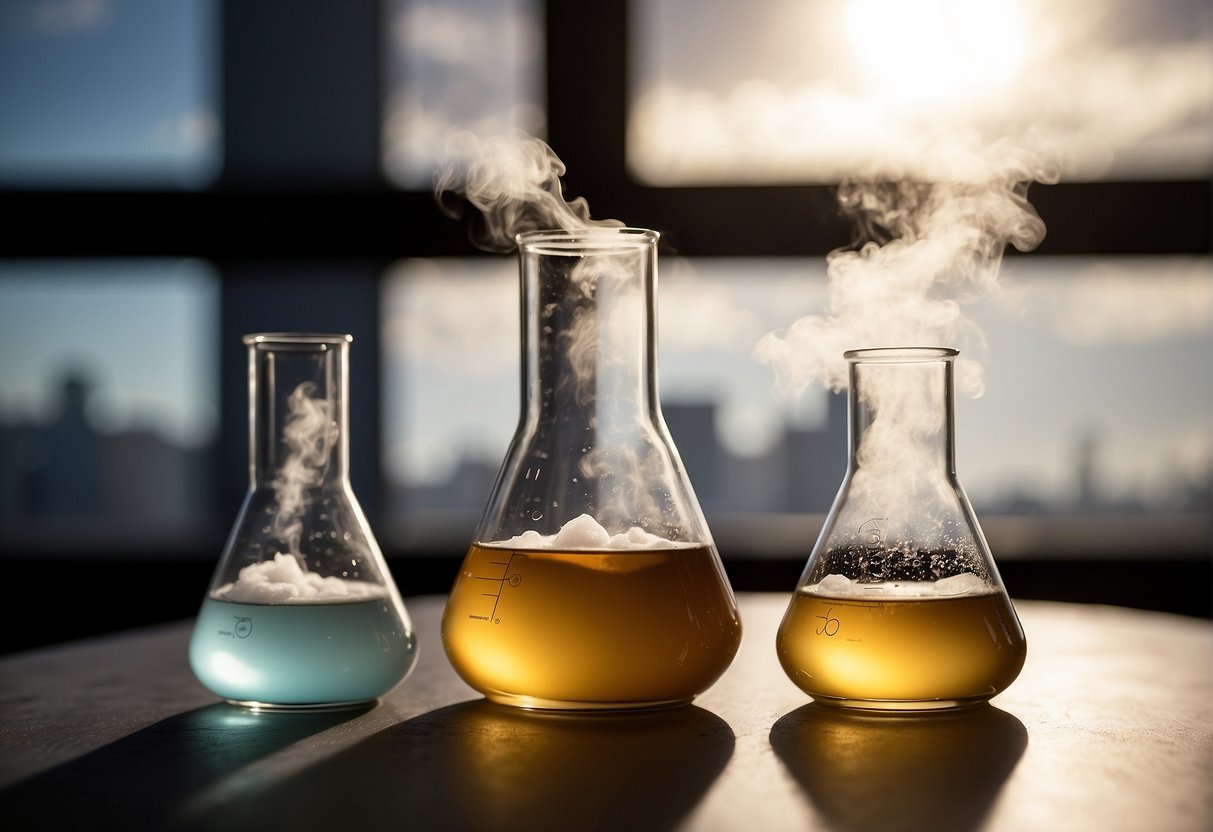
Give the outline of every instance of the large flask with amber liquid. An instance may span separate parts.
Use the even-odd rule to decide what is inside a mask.
[[[658,395],[655,318],[658,234],[643,228],[593,228],[583,232],[539,231],[518,235],[523,328],[521,419],[445,607],[441,634],[446,653],[459,676],[490,700],[523,708],[577,710],[654,708],[685,704],[712,685],[732,662],[740,643],[741,624],[736,601],[709,530],[661,413]]]

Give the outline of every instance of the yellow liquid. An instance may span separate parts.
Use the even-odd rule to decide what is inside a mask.
[[[619,551],[552,552],[473,545],[467,554],[443,615],[442,636],[447,655],[460,677],[491,700],[524,707],[574,709],[659,707],[687,702],[710,686],[730,664],[740,645],[741,625],[735,599],[713,548],[697,547]]]
[[[902,598],[876,600],[826,597],[801,591],[794,596],[777,633],[777,655],[786,673],[797,686],[821,703],[873,709],[916,710],[956,707],[985,701],[1008,687],[1020,673],[1026,657],[1026,639],[1009,599],[1001,591],[952,597]]]

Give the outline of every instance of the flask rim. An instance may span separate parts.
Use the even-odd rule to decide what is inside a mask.
[[[912,347],[886,347],[853,349],[843,352],[844,359],[851,362],[870,361],[897,363],[904,363],[920,361],[950,360],[960,354],[958,349],[947,347],[935,347],[916,346]]]
[[[310,332],[259,332],[243,335],[242,340],[246,346],[263,346],[272,347],[277,345],[290,346],[338,346],[352,343],[353,335],[345,333]]]
[[[552,251],[559,253],[619,249],[623,248],[632,249],[648,246],[655,246],[660,236],[659,232],[651,229],[627,226],[593,226],[574,230],[560,228],[532,230],[518,233],[514,238],[519,247],[541,252]]]

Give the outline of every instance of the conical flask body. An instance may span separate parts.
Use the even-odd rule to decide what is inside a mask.
[[[957,351],[947,348],[885,348],[849,351],[849,460],[846,474],[777,633],[777,655],[789,679],[822,704],[882,710],[935,710],[986,702],[1015,681],[1026,658],[1026,639],[987,543],[955,470],[953,363]]]
[[[446,606],[441,632],[447,655],[462,678],[491,700],[522,707],[562,709],[612,709],[658,707],[686,703],[713,683],[731,662],[739,646],[742,622],[718,552],[659,408],[656,360],[656,232],[640,229],[596,229],[587,233],[535,232],[518,238],[523,319],[521,419]]]
[[[409,616],[373,533],[351,487],[348,474],[348,334],[264,333],[244,337],[249,359],[249,487],[202,604],[191,639],[189,657],[194,674],[210,691],[232,703],[261,708],[329,708],[370,703],[403,681],[415,662],[416,642]]]

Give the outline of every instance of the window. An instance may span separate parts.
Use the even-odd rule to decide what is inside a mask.
[[[1046,548],[1056,556],[1128,554],[1145,546],[1198,551],[1206,538],[1213,467],[1213,431],[1207,412],[1213,392],[1213,276],[1208,258],[1025,258],[1005,268],[1006,295],[981,302],[984,392],[957,401],[958,474],[1001,557],[1032,557]],[[659,283],[660,380],[664,415],[708,519],[733,557],[806,557],[817,524],[828,510],[846,469],[846,398],[817,387],[795,397],[778,392],[770,369],[754,357],[755,346],[790,316],[807,316],[823,308],[828,291],[824,265],[820,260],[670,258],[661,264]],[[517,274],[511,259],[499,262],[420,260],[399,263],[385,286],[385,455],[390,512],[398,518],[399,541],[411,548],[455,549],[471,535],[516,425],[518,398]]]
[[[46,342],[66,344],[93,331],[86,353],[136,367],[118,348],[132,332],[165,347],[144,357],[134,386],[152,377],[153,362],[172,361],[198,409],[154,411],[157,427],[207,459],[157,516],[197,506],[206,530],[165,544],[134,522],[94,541],[117,576],[139,550],[142,570],[182,565],[172,581],[205,583],[247,484],[247,382],[240,335],[273,328],[352,331],[352,479],[406,592],[446,591],[517,419],[516,320],[484,323],[514,299],[515,261],[476,248],[471,215],[457,220],[438,209],[429,186],[450,125],[488,132],[513,126],[545,138],[565,166],[565,195],[586,200],[593,214],[661,231],[661,385],[667,417],[737,588],[791,588],[840,476],[836,404],[820,389],[794,402],[779,399],[751,343],[824,307],[829,255],[853,242],[855,223],[840,210],[837,183],[865,117],[880,125],[873,142],[904,163],[906,126],[942,100],[978,134],[1057,139],[1069,128],[1141,114],[1095,142],[1065,143],[1063,175],[1026,192],[1047,232],[1031,252],[1007,251],[1002,273],[1012,297],[978,297],[968,306],[986,338],[987,395],[959,403],[959,470],[1013,591],[1047,597],[1066,594],[1208,614],[1210,416],[1210,154],[1213,123],[1209,20],[1198,0],[1140,6],[1127,0],[1093,0],[1076,29],[1076,7],[1035,2],[979,4],[997,19],[998,49],[982,48],[971,78],[952,71],[970,45],[937,49],[939,62],[899,76],[871,55],[857,66],[843,60],[856,19],[878,39],[908,28],[904,3],[770,0],[761,4],[603,1],[584,3],[267,0],[27,0],[0,12],[0,315],[13,322],[0,389],[6,429],[43,420],[62,368],[39,366],[41,394],[25,393],[36,352],[12,332],[51,333]],[[32,523],[0,559],[6,586],[47,559],[78,560],[87,554]],[[99,436],[133,431],[145,424],[113,404],[130,377],[106,371],[84,410]],[[1187,577],[1188,594],[1148,597],[1131,570],[1163,558]],[[475,336],[494,339],[490,365],[462,362],[457,385],[434,371]],[[126,300],[107,305],[132,280],[179,311],[181,327]],[[730,310],[713,343],[676,315],[691,304]],[[963,29],[970,5],[936,0],[930,8]],[[196,596],[163,599],[162,615],[191,615]],[[882,107],[859,108],[861,91],[885,78]],[[87,304],[87,326],[57,333],[76,304]],[[28,294],[32,274],[41,292],[67,286],[49,308]],[[12,484],[32,463],[4,457],[3,482]],[[1070,95],[1072,111],[1055,108],[1052,86]],[[1080,576],[1059,584],[1059,564]],[[972,79],[1001,94],[977,96]]]
[[[1208,548],[1211,455],[1206,378],[1212,322],[1206,218],[1212,112],[1207,103],[1213,65],[1199,8],[1176,1],[1146,27],[1127,9],[1093,0],[1086,19],[1047,13],[1033,3],[990,5],[1020,19],[998,21],[999,39],[1050,31],[1048,45],[1020,41],[1015,74],[993,56],[978,78],[1018,91],[995,113],[944,107],[961,129],[1025,139],[1025,117],[1067,149],[1064,181],[1029,193],[1047,228],[1039,250],[1019,258],[1009,245],[999,290],[971,305],[987,379],[986,395],[959,403],[961,474],[999,552],[1008,557],[1131,557],[1142,547],[1167,539],[1169,551],[1199,556]],[[585,195],[594,212],[663,231],[662,309],[729,309],[711,318],[718,343],[695,342],[689,315],[662,319],[662,391],[666,415],[713,527],[735,557],[803,558],[840,479],[845,443],[825,390],[812,390],[795,402],[776,400],[771,375],[751,354],[759,339],[825,307],[827,256],[852,238],[833,191],[847,154],[862,146],[865,160],[898,150],[883,161],[894,172],[906,158],[903,141],[856,145],[855,135],[818,135],[831,110],[790,109],[789,102],[854,104],[877,78],[860,78],[832,37],[850,14],[871,17],[868,29],[889,33],[901,10],[872,3],[758,4],[738,18],[730,5],[669,1],[570,13],[549,9],[548,22],[595,38],[549,36],[550,65],[579,68],[572,82],[556,68],[549,74],[550,128],[574,195]],[[514,321],[493,324],[477,317],[509,300],[515,266],[508,257],[491,264],[417,258],[391,273],[385,303],[388,372],[385,378],[389,507],[405,540],[433,547],[448,533],[453,548],[470,532],[493,480],[517,413]],[[1141,100],[1140,123],[1104,133],[1109,143],[1094,143],[1051,106],[1034,109],[1024,91],[1051,78],[1073,98],[1095,66],[1106,79],[1079,108],[1110,124],[1127,111],[1117,100]],[[868,107],[904,120],[940,106],[942,96],[973,104],[972,78],[948,78],[942,64],[915,86],[883,92],[898,106]],[[447,338],[463,347],[472,338],[499,363],[489,375],[466,361],[447,364],[440,383],[422,345],[429,331],[457,318],[435,310],[463,308],[469,331]],[[804,115],[812,141],[791,130],[769,130],[755,143],[718,140]],[[960,4],[943,4],[953,27],[979,26]],[[1167,402],[1168,419],[1147,425],[1145,400]],[[1160,327],[1123,320],[1129,309],[1174,324]],[[1185,367],[1168,379],[1144,369],[1145,361]],[[868,132],[906,136],[907,121]],[[627,41],[626,56],[608,51],[614,37]],[[1166,220],[1140,219],[1149,202]],[[1084,64],[1068,58],[1085,38]],[[1150,72],[1110,71],[1145,62]],[[921,89],[928,79],[942,86],[934,96]],[[730,50],[712,50],[727,31]],[[951,60],[974,56],[968,45]]]

